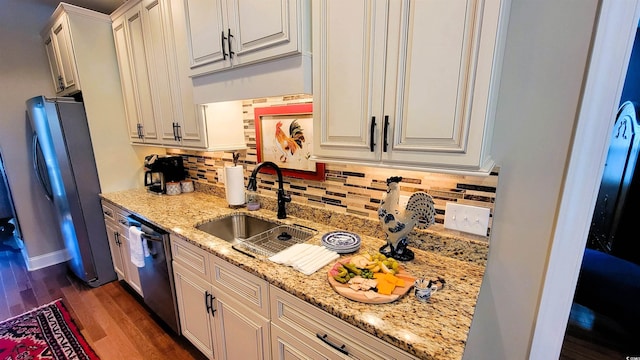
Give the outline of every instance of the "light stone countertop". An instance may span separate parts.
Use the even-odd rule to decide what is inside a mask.
[[[143,189],[101,194],[102,198],[117,206],[137,214],[170,232],[172,236],[178,236],[255,275],[313,305],[411,354],[423,359],[458,359],[462,357],[484,272],[484,266],[443,256],[432,252],[414,249],[416,257],[413,261],[402,263],[407,272],[418,278],[423,277],[430,279],[442,277],[447,281],[445,287],[433,295],[428,303],[419,302],[413,295],[412,291],[397,301],[387,304],[365,304],[346,299],[332,289],[327,279],[328,265],[310,276],[306,276],[290,267],[275,264],[267,260],[247,256],[232,249],[230,243],[196,229],[196,225],[227,214],[247,209],[234,210],[228,207],[224,199],[200,192],[187,193],[176,196],[162,196],[148,193]],[[290,216],[282,222],[291,224],[295,223],[317,229],[319,233],[306,243],[319,244],[323,233],[340,229]],[[362,235],[362,245],[359,252],[374,252],[384,244],[384,240]],[[256,216],[271,220],[277,220],[274,212],[262,209],[251,213]]]

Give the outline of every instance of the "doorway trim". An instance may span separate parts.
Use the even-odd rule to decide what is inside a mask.
[[[609,134],[614,123],[640,14],[640,3],[636,0],[602,0],[595,28],[590,60],[585,75],[585,81],[564,182],[558,208],[545,276],[533,334],[529,359],[535,360],[558,359],[561,350],[595,204],[598,193],[609,143]]]

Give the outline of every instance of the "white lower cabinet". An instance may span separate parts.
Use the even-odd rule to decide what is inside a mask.
[[[215,329],[216,339],[215,343],[217,351],[216,359],[224,359],[228,360],[241,359],[270,359],[269,350],[269,343],[270,323],[269,319],[263,317],[238,304],[236,300],[231,296],[227,296],[224,292],[214,288],[215,299],[213,303]]]
[[[128,235],[129,227],[127,219],[129,213],[104,202],[102,204],[105,223],[107,231],[114,269],[117,274],[119,279],[125,280],[138,294],[143,295],[141,287],[138,269],[131,261],[129,240]]]
[[[180,238],[171,236],[176,294],[182,331],[184,336],[210,359],[222,360],[317,359],[412,359],[416,358],[292,295]]]
[[[173,265],[175,283],[175,287],[182,334],[187,339],[206,356],[212,360],[214,356],[213,335],[212,337],[213,327],[212,318],[209,316],[208,303],[211,291],[211,285],[207,282],[188,270],[178,262],[174,260]]]
[[[119,234],[118,230],[116,226],[109,222],[105,222],[109,243],[114,269],[119,279],[126,279],[126,272],[123,259],[123,246],[121,241],[119,238]]]
[[[322,351],[318,351],[310,346],[301,339],[280,328],[280,327],[272,323],[271,328],[271,339],[272,359],[285,360],[319,360],[330,359],[332,354],[324,353]]]
[[[334,359],[338,358],[347,359],[378,359],[382,360],[401,359],[416,359],[416,358],[351,325],[272,285],[270,289],[270,299],[272,330],[272,351],[274,359]]]
[[[268,283],[180,239],[172,238],[173,265],[178,308],[183,335],[210,359],[222,360],[245,359],[270,360],[270,322],[268,314]]]

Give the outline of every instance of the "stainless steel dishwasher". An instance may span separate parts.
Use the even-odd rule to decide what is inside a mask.
[[[145,256],[144,261],[144,267],[138,268],[143,296],[144,302],[148,307],[152,311],[165,323],[179,335],[181,334],[178,314],[178,310],[175,298],[175,288],[173,275],[171,250],[169,240],[169,233],[134,215],[130,215],[128,218],[130,226],[138,226],[142,232],[141,236],[148,252],[149,256]]]

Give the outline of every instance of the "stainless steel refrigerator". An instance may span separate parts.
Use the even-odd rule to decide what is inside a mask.
[[[83,103],[70,98],[47,99],[41,95],[26,101],[27,111],[33,131],[33,167],[46,195],[53,203],[56,211],[61,233],[70,258],[68,264],[74,274],[89,285],[95,287],[117,279],[113,267],[99,195],[100,187],[90,135]]]

